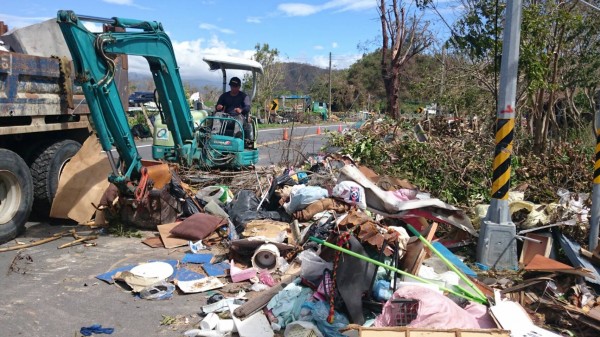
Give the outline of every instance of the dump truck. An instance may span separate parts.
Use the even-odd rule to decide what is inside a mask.
[[[89,110],[80,87],[74,85],[74,72],[70,53],[56,20],[52,19],[41,23],[9,31],[4,22],[0,22],[0,243],[11,240],[23,231],[32,211],[39,216],[47,217],[57,190],[60,173],[64,166],[77,151],[90,133]],[[123,96],[123,104],[127,105],[127,57],[123,56],[116,59],[115,81]]]

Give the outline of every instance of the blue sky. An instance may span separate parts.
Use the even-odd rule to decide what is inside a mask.
[[[263,0],[258,1],[214,0],[58,0],[51,1],[38,0],[5,1],[0,10],[0,19],[12,29],[54,18],[59,9],[69,9],[78,14],[107,18],[114,17],[159,21],[170,36],[174,46],[178,64],[184,77],[209,77],[219,80],[220,74],[208,72],[208,68],[202,60],[203,55],[223,55],[250,58],[254,53],[254,46],[258,43],[268,43],[271,48],[277,48],[280,52],[281,60],[305,63],[327,68],[329,63],[329,53],[332,53],[332,64],[335,70],[345,68],[361,57],[363,50],[357,49],[359,44],[373,51],[381,42],[381,28],[376,8],[377,0],[301,0],[294,2]],[[131,65],[134,70],[146,71],[148,66],[134,59]],[[425,16],[435,24],[439,19],[431,12]],[[453,1],[439,0],[446,5]],[[445,28],[439,25],[440,35]]]

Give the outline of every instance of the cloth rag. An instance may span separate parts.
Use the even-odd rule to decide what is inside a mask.
[[[98,324],[94,324],[94,325],[87,327],[83,327],[80,329],[80,333],[84,336],[90,336],[94,334],[111,334],[114,332],[114,328],[102,328],[102,326]]]

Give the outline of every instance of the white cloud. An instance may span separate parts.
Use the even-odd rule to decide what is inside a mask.
[[[345,69],[349,67],[363,56],[360,54],[348,54],[342,55],[334,54],[332,57],[332,69]],[[319,67],[329,69],[329,55],[317,55],[312,58],[312,62],[309,63]]]
[[[5,24],[8,25],[10,30],[23,27],[34,24],[51,19],[56,19],[56,16],[50,17],[25,17],[17,16],[1,13],[0,14],[0,21],[4,21]]]
[[[337,48],[338,47],[338,43],[336,42],[334,42],[331,44],[332,48]]]
[[[349,11],[359,11],[367,9],[373,8],[377,5],[375,0],[334,0],[328,2],[323,5],[324,9],[337,9],[338,12]]]
[[[315,45],[313,48],[316,50],[323,50],[324,48],[323,46],[319,45]]]
[[[178,41],[172,40],[173,47],[180,74],[183,80],[199,80],[206,81],[208,84],[218,86],[222,83],[222,75],[221,71],[210,72],[208,65],[202,59],[203,56],[209,55],[232,56],[250,59],[254,56],[255,50],[241,50],[228,47],[226,43],[215,36],[207,40],[202,38],[188,41]],[[144,58],[129,56],[129,68],[131,72],[139,73],[145,75],[150,75],[148,63]],[[231,70],[226,73],[228,77],[234,76],[243,77],[246,72],[244,71]]]
[[[230,29],[226,28],[221,28],[215,25],[206,23],[201,23],[199,26],[200,29],[211,31],[217,31],[226,34],[234,34],[234,31]]]
[[[117,5],[130,6],[135,7],[139,9],[147,10],[151,8],[147,7],[135,3],[134,0],[101,0],[104,2]]]
[[[309,16],[325,10],[332,10],[337,12],[352,11],[359,11],[376,7],[376,0],[332,0],[320,5],[313,5],[302,3],[286,3],[278,5],[277,9],[289,16]]]
[[[246,20],[246,22],[251,23],[257,23],[257,24],[262,22],[262,19],[259,17],[248,17]]]
[[[130,5],[128,6],[134,5],[134,1],[132,0],[103,0],[104,2],[109,3],[120,5]]]
[[[296,3],[286,3],[284,4],[280,4],[277,8],[284,13],[289,16],[306,16],[314,14],[320,11],[322,9],[318,6],[315,6],[306,4]]]

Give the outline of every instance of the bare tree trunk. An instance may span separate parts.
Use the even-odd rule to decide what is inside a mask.
[[[396,118],[400,118],[399,101],[400,73],[403,65],[407,62],[414,56],[418,54],[431,45],[433,38],[428,32],[426,23],[423,27],[419,27],[421,17],[417,18],[414,14],[411,23],[407,24],[405,8],[402,0],[392,0],[392,4],[388,9],[385,0],[379,0],[378,10],[380,15],[382,34],[382,45],[381,68],[382,76],[388,102],[387,110],[387,114]]]

